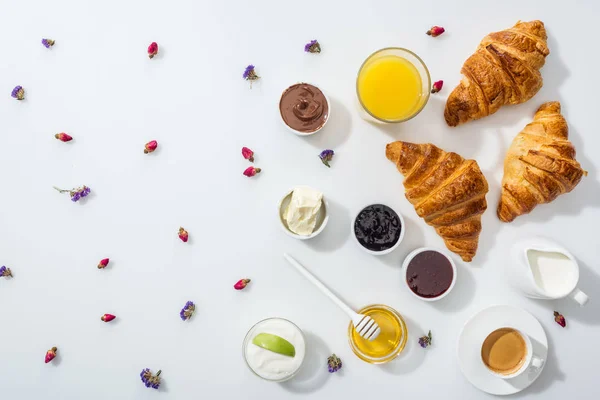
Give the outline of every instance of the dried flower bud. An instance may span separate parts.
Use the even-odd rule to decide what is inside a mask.
[[[254,152],[250,149],[246,147],[243,147],[242,150],[242,154],[244,158],[245,159],[251,161],[249,162],[254,162]]]
[[[149,58],[152,59],[158,52],[158,45],[156,42],[152,42],[148,47],[147,51],[148,53]]]
[[[13,277],[11,269],[5,266],[1,266],[3,267],[0,267],[0,277],[7,277],[5,278]]]
[[[157,141],[155,140],[153,140],[145,144],[144,153],[146,154],[154,152],[157,149],[158,145]]]
[[[441,90],[443,86],[443,80],[440,80],[435,82],[434,81],[431,92],[432,94],[441,91]]]
[[[72,140],[73,138],[69,135],[65,133],[57,133],[59,134],[55,134],[55,138],[63,142],[68,142]]]
[[[433,27],[425,33],[428,35],[435,37],[439,36],[445,32],[445,29],[442,27],[437,26],[433,26]]]
[[[107,258],[100,260],[100,261],[97,267],[99,268],[97,269],[104,269],[109,263],[109,258]]]
[[[324,150],[320,153],[319,158],[321,159],[322,163],[328,167],[330,167],[329,162],[330,161],[331,161],[334,155],[334,151],[332,150],[326,149],[328,150]]]
[[[566,321],[563,315],[556,311],[554,311],[554,314],[553,314],[555,318],[554,318],[557,323],[562,327],[566,327]]]
[[[83,198],[88,196],[91,192],[90,188],[84,185],[78,188],[68,189],[61,189],[55,186],[54,187],[55,190],[62,194],[63,193],[69,193],[70,197],[73,202],[76,202]]]
[[[182,227],[180,227],[178,233],[179,238],[184,242],[187,242],[189,238],[189,235],[187,231]]]
[[[49,363],[51,361],[56,357],[57,347],[52,347],[51,349],[46,352],[45,359],[45,363]]]
[[[319,53],[321,52],[321,48],[319,42],[315,39],[316,40],[311,40],[310,42],[306,44],[304,49],[306,53],[307,52],[314,53]]]
[[[145,368],[140,374],[140,376],[142,381],[148,389],[149,388],[158,389],[160,385],[161,381],[160,378],[161,370],[159,370],[154,376],[148,368]]]
[[[327,358],[328,370],[331,374],[332,373],[339,371],[342,367],[342,363],[341,359],[334,354],[333,354]]]
[[[51,39],[42,39],[41,42],[44,46],[44,47],[48,48],[52,47],[55,43],[55,41]]]
[[[18,100],[23,100],[24,98],[24,90],[22,86],[18,85],[12,90],[11,95],[14,98]]]
[[[116,317],[115,315],[109,314],[104,314],[101,318],[101,320],[105,322],[109,322],[115,319]]]
[[[426,348],[432,344],[432,339],[431,330],[430,332],[429,330],[428,335],[420,337],[418,343],[419,341],[419,345],[423,348]]]
[[[241,290],[248,286],[246,285],[252,281],[249,279],[241,279],[234,285],[234,289],[239,290]]]
[[[261,172],[261,168],[249,167],[243,172],[243,176],[244,175],[248,177],[252,177]]]
[[[180,318],[184,321],[189,320],[192,316],[195,311],[195,304],[191,301],[187,301],[185,305],[180,312]]]
[[[253,65],[248,65],[245,70],[243,74],[243,79],[250,81],[250,87],[252,87],[252,82],[261,78],[257,75],[255,71],[255,66]]]

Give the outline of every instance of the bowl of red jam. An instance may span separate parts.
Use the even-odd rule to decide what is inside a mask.
[[[416,297],[425,301],[437,301],[447,296],[454,286],[457,278],[457,269],[451,257],[445,251],[427,247],[423,247],[412,251],[405,259],[403,263],[403,274],[405,282],[411,293]]]

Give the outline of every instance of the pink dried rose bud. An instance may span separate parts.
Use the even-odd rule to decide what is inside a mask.
[[[246,285],[252,281],[249,279],[241,279],[234,285],[234,289],[239,290],[241,290],[248,286]]]
[[[107,258],[100,260],[100,261],[97,267],[99,268],[97,269],[104,269],[109,263],[109,258]]]
[[[55,134],[55,138],[63,142],[68,142],[72,140],[73,138],[69,135],[65,133],[57,133],[59,134]]]
[[[245,159],[251,161],[249,162],[254,162],[254,152],[250,149],[246,147],[243,147],[242,150],[242,154],[244,158]]]
[[[188,242],[189,236],[188,232],[182,227],[180,227],[178,233],[179,238],[184,242]]]
[[[445,29],[442,27],[437,26],[433,26],[433,27],[425,33],[428,35],[435,37],[439,36],[445,32]]]
[[[566,321],[563,315],[556,311],[554,311],[555,322],[556,321],[562,328],[566,327]]]
[[[101,318],[101,320],[105,322],[109,322],[115,319],[117,317],[111,314],[104,314]]]
[[[146,154],[154,152],[157,149],[158,145],[157,141],[155,140],[153,140],[145,144],[144,153]]]
[[[261,172],[261,168],[249,167],[243,172],[243,176],[244,175],[248,177],[252,177]]]
[[[439,80],[439,81],[434,82],[432,87],[431,94],[440,92],[443,86],[443,80]]]
[[[152,42],[148,47],[147,51],[148,53],[149,58],[152,59],[158,52],[158,45],[156,42]]]
[[[52,347],[51,349],[46,352],[45,359],[45,363],[49,363],[51,361],[56,357],[57,347]]]

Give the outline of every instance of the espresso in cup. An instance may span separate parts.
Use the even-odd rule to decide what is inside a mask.
[[[490,372],[499,377],[506,379],[518,376],[528,368],[530,364],[537,368],[542,366],[543,360],[537,357],[532,354],[532,346],[530,338],[518,330],[510,327],[504,327],[491,332],[484,341],[481,348],[481,359]]]

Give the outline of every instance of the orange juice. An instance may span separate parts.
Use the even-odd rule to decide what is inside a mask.
[[[419,70],[412,62],[401,56],[393,54],[389,54],[389,50],[383,49],[380,54],[376,53],[365,62],[359,73],[357,81],[357,90],[359,99],[363,107],[375,118],[388,122],[396,122],[408,119],[417,114],[422,108],[428,97],[428,84],[424,86]]]

